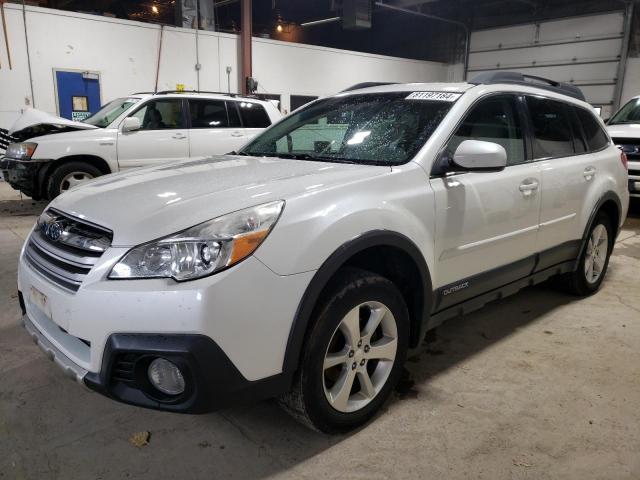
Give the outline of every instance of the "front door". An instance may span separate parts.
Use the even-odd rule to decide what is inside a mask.
[[[522,125],[522,116],[516,96],[500,94],[482,100],[473,107],[448,143],[444,153],[450,157],[461,142],[470,139],[492,142],[502,145],[507,153],[507,168],[498,172],[478,172],[456,173],[430,179],[435,192],[436,214],[435,258],[437,271],[435,286],[439,293],[434,310],[440,310],[528,275],[533,269],[539,214],[541,173],[538,165],[527,161]]]
[[[81,121],[97,111],[101,108],[99,76],[97,74],[88,72],[78,72],[55,70],[56,92],[57,90],[59,115],[70,120]]]
[[[141,129],[124,133],[120,127],[118,135],[118,162],[121,169],[164,163],[188,158],[190,154],[189,145],[189,131],[186,127],[184,104],[183,99],[175,98],[162,98],[151,100],[138,107],[130,116],[140,119]]]

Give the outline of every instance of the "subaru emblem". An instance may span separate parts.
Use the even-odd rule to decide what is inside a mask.
[[[52,241],[56,241],[62,236],[63,230],[63,226],[58,222],[54,222],[47,225],[46,230],[46,236]]]

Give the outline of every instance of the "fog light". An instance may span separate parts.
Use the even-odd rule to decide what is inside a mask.
[[[177,395],[183,393],[185,389],[185,381],[181,371],[174,363],[162,358],[155,358],[150,364],[148,368],[148,376],[152,385],[160,391],[168,395]]]

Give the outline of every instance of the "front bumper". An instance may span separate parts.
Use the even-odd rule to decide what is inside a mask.
[[[4,157],[0,163],[0,168],[4,180],[10,184],[14,189],[19,190],[31,197],[38,197],[40,192],[41,174],[45,171],[49,161],[40,161],[36,160],[28,161],[21,161]]]
[[[628,174],[629,182],[628,180],[630,196],[635,197],[640,197],[640,161],[628,161]]]
[[[288,337],[299,301],[314,272],[279,277],[253,257],[226,271],[196,281],[179,283],[169,279],[129,280],[106,280],[107,273],[127,249],[111,247],[92,269],[76,293],[63,290],[31,267],[21,256],[18,272],[18,283],[26,330],[47,354],[69,375],[94,390],[120,401],[150,408],[193,413],[208,411],[233,403],[270,397],[285,391],[291,379],[283,374],[283,365]],[[152,388],[145,374],[150,358],[164,357],[183,369],[189,385],[184,395],[167,399]],[[46,297],[46,308],[36,299]]]

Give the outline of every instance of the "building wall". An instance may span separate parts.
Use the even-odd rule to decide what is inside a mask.
[[[161,26],[111,18],[26,6],[26,25],[33,82],[33,98],[30,89],[22,5],[5,4],[7,26],[13,69],[9,71],[3,35],[0,30],[0,127],[8,128],[24,108],[30,106],[56,114],[57,110],[53,69],[88,71],[100,73],[102,102],[139,91],[154,91],[161,32]],[[290,94],[321,96],[334,93],[356,83],[366,81],[445,81],[450,73],[446,64],[405,59],[255,38],[253,42],[253,74],[260,84],[259,93],[282,94],[282,108],[289,109]],[[177,84],[184,84],[186,89],[239,92],[239,38],[235,35],[201,31],[197,32],[199,57],[196,61],[196,31],[173,27],[163,27],[158,89],[175,89]],[[225,70],[231,66],[229,82]],[[198,74],[195,68],[197,62],[202,66]]]

